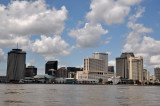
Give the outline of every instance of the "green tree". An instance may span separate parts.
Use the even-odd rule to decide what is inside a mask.
[[[103,81],[104,80],[100,78],[99,81],[99,83],[102,83]]]

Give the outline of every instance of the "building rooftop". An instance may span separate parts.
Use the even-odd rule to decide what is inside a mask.
[[[52,64],[56,62],[59,62],[57,61],[49,61],[45,64]]]
[[[23,49],[11,49],[13,50],[7,53],[25,53],[26,55],[26,52],[24,51],[21,50]]]
[[[99,54],[108,55],[108,53],[103,53],[99,52],[95,52],[92,54]]]
[[[87,59],[98,60],[103,60],[105,59],[100,59],[89,57],[90,58],[85,58],[83,59]]]
[[[122,58],[131,57],[129,56],[134,57],[135,57],[133,52],[125,52],[123,53],[122,53],[120,57]]]

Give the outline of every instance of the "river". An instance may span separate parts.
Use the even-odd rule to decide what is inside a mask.
[[[160,106],[160,86],[137,86],[117,85],[79,85],[59,84],[0,84],[0,106]]]

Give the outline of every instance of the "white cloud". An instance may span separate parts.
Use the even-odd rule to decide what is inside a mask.
[[[142,17],[142,13],[145,12],[145,8],[143,7],[139,7],[136,13],[137,14],[134,14],[131,16],[129,18],[130,21],[128,22],[127,27],[131,29],[132,31],[127,34],[126,42],[122,51],[125,52],[134,52],[138,51],[136,49],[140,47],[140,42],[142,41],[143,37],[145,34],[153,32],[152,28],[147,28],[143,26],[145,25],[141,24],[137,24],[135,23],[138,18]],[[144,56],[144,53],[137,53],[139,54],[143,54]],[[141,49],[143,49],[142,47]],[[139,48],[138,50],[140,50]]]
[[[124,46],[122,51],[125,52],[135,52],[133,53],[137,56],[143,56],[144,64],[144,68],[146,68],[151,69],[152,65],[151,67],[150,59],[152,55],[156,55],[151,52],[156,52],[157,55],[158,51],[156,49],[155,51],[152,49],[156,47],[155,43],[156,44],[153,39],[153,38],[145,36],[147,35],[145,34],[151,33],[153,30],[151,28],[147,28],[145,27],[141,24],[128,23],[130,24],[132,24],[131,25],[127,26],[133,30],[128,34],[128,35],[126,39],[126,42]]]
[[[99,23],[103,23],[108,25],[115,24],[119,24],[124,22],[125,17],[129,14],[131,6],[135,5],[141,2],[141,0],[104,0],[92,0],[90,6],[91,11],[86,14],[86,18],[88,21],[89,22],[85,24],[85,27],[80,29],[76,27],[76,29],[75,30],[71,30],[69,34],[72,37],[76,38],[77,42],[77,46],[83,48],[95,47],[96,46],[100,44],[101,40],[101,36],[108,33],[108,30],[103,29],[101,24]],[[102,42],[106,44],[110,43],[110,40],[111,38],[108,39],[107,38],[105,42]],[[77,26],[81,25],[81,21],[79,22]],[[140,17],[138,14],[137,17]]]
[[[31,58],[27,64],[27,66],[31,66],[32,65],[36,62],[35,58],[32,58],[32,60]]]
[[[9,6],[1,5],[0,6],[0,30],[0,37],[2,46],[9,47],[11,47],[17,43],[17,40],[20,44],[25,45],[27,45],[29,41],[26,41],[29,40],[29,35],[33,35],[46,34],[44,35],[51,34],[61,34],[64,28],[65,22],[65,21],[67,18],[67,8],[66,10],[65,6],[62,6],[60,10],[56,10],[54,7],[51,9],[50,10],[45,2],[45,0],[29,1],[21,1],[17,0],[15,1],[11,1],[11,3],[7,5]],[[26,35],[28,37],[26,40]]]
[[[109,67],[111,64],[111,66],[115,66],[116,64],[115,60],[110,60],[108,63]]]
[[[146,12],[145,11],[145,9],[146,8],[142,7],[139,6],[136,14],[133,15],[129,18],[131,22],[136,22],[137,19],[141,17],[142,17],[142,13]]]
[[[15,47],[13,48],[17,47],[17,43],[18,43],[18,47],[23,49],[24,50],[29,50],[31,46],[31,42],[28,36],[13,36],[11,37],[7,38],[9,39],[0,39],[0,46],[5,47]]]
[[[69,36],[72,36],[70,37],[76,38],[77,42],[77,46],[83,48],[93,47],[99,45],[101,41],[101,36],[108,33],[108,30],[104,30],[100,24],[92,25],[88,23],[86,23],[84,27],[84,28],[73,30],[70,31]]]
[[[108,25],[115,24],[119,24],[124,22],[124,18],[129,14],[131,6],[135,5],[141,2],[141,0],[92,0],[90,7],[91,11],[86,15],[86,18],[92,23],[102,22]]]
[[[149,37],[145,36],[141,39],[141,43],[137,44],[140,46],[135,48],[134,49],[134,50],[137,56],[138,55],[143,56],[144,58],[144,64],[145,68],[148,68],[150,70],[154,70],[152,69],[158,66],[160,66],[160,57],[159,52],[160,54],[160,49],[159,44],[160,46],[160,40],[154,40],[156,39]]]
[[[159,64],[160,66],[160,55],[154,55],[156,56],[151,56],[150,61],[151,63],[155,64]]]
[[[54,56],[52,55],[44,55],[45,57],[45,61],[51,61],[56,60]]]
[[[33,44],[32,47],[32,51],[41,55],[45,56],[45,60],[50,60],[54,59],[55,56],[64,56],[69,55],[71,51],[72,51],[74,47],[69,47],[69,44],[64,41],[60,36],[47,37],[43,35],[42,34],[41,39],[37,39]]]
[[[140,47],[139,43],[142,39],[143,35],[148,34],[146,33],[151,33],[153,30],[151,28],[147,28],[142,25],[144,24],[135,24],[131,22],[129,22],[128,25],[128,27],[132,29],[132,30],[128,35],[126,40],[126,44],[124,46],[123,52],[131,52],[135,51],[135,49]]]
[[[0,62],[2,62],[6,61],[6,55],[5,57],[4,52],[0,47]]]
[[[1,32],[8,32],[9,34],[24,35],[44,34],[59,34],[63,31],[64,27],[64,22],[67,18],[67,11],[65,7],[61,7],[61,10],[57,10],[53,7],[52,9],[48,9],[47,5],[46,5],[44,0],[39,0],[34,2],[22,1],[13,1],[6,7],[3,6],[4,9],[0,11],[1,13],[0,17],[1,21],[1,24],[0,29],[6,29]]]
[[[105,52],[109,55],[107,56],[111,56],[112,54],[112,52]]]
[[[105,42],[103,43],[108,44],[109,44],[111,39],[112,39],[111,35],[109,38],[108,36]]]
[[[45,67],[43,66],[37,66],[37,71],[38,69],[37,74],[40,75],[44,75],[45,73]]]
[[[145,68],[151,71],[154,68],[158,66],[160,66],[160,54],[159,56],[160,50],[160,40],[156,40],[153,38],[145,35],[152,32],[153,32],[152,28],[147,28],[143,26],[145,25],[141,24],[136,24],[135,22],[138,18],[142,16],[141,14],[145,11],[144,10],[142,7],[141,10],[137,10],[139,11],[135,14],[140,14],[137,16],[138,15],[134,15],[130,17],[130,21],[127,26],[132,29],[132,31],[128,33],[126,40],[126,42],[124,46],[122,51],[125,52],[134,52],[136,56],[142,56],[144,61],[144,68]]]

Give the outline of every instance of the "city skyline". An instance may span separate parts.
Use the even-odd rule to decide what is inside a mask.
[[[2,0],[0,2],[0,21],[1,19],[0,26],[0,75],[6,74],[7,62],[7,54],[11,49],[16,48],[17,43],[19,44],[19,48],[27,52],[26,61],[27,65],[35,65],[38,69],[37,74],[44,74],[45,66],[46,61],[51,60],[58,60],[59,67],[64,66],[71,66],[82,67],[84,58],[91,57],[92,52],[101,52],[109,54],[108,58],[109,64],[107,65],[115,65],[115,58],[120,56],[121,52],[133,52],[137,56],[142,56],[144,60],[144,68],[148,70],[152,74],[154,73],[154,69],[156,66],[160,66],[160,51],[159,47],[160,41],[159,31],[160,25],[159,18],[160,20],[160,9],[159,5],[160,1],[144,0],[128,0],[124,2],[124,0],[83,0],[79,1],[69,0],[71,1],[63,0],[53,0],[55,1],[47,0],[18,1]]]

